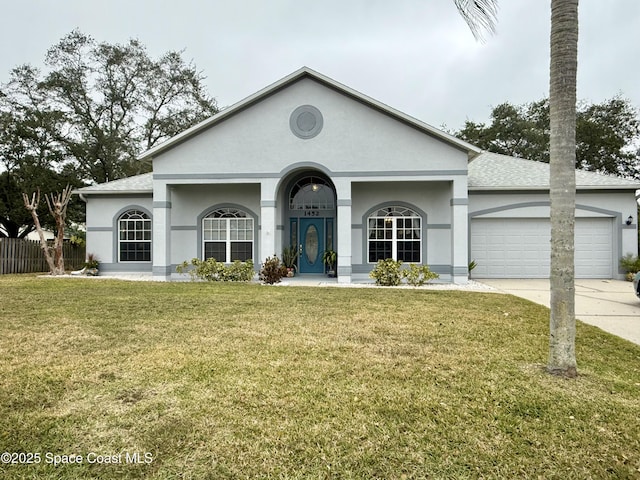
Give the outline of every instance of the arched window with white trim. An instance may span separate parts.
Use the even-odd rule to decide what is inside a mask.
[[[247,212],[234,208],[219,208],[205,216],[202,221],[203,237],[203,259],[213,258],[220,262],[230,263],[236,260],[245,261],[253,258],[254,230],[254,220]]]
[[[390,258],[396,260],[413,263],[421,263],[422,241],[422,219],[419,214],[407,207],[397,206],[390,206],[376,210],[368,219],[368,262],[373,263]]]
[[[148,214],[142,211],[136,209],[127,211],[120,216],[118,221],[119,239],[118,249],[120,262],[151,262],[152,222]]]

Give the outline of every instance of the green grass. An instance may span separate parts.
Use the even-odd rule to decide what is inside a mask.
[[[640,478],[640,347],[579,323],[577,349],[580,377],[570,381],[544,373],[548,340],[548,309],[523,300],[500,294],[396,289],[318,288],[189,283],[137,283],[96,279],[61,279],[0,276],[0,452],[39,452],[39,465],[0,465],[0,478],[176,478],[380,479],[461,478]],[[50,465],[45,453],[83,455],[81,465]],[[89,453],[121,457],[122,464],[88,464]],[[127,464],[125,454],[150,452],[149,464]]]

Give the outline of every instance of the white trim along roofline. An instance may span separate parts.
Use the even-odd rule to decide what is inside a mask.
[[[276,93],[291,84],[305,78],[309,78],[365,104],[377,110],[441,140],[457,148],[467,152],[470,158],[481,153],[480,149],[447,133],[376,100],[338,82],[307,67],[303,67],[298,70],[199,123],[139,155],[138,160],[150,159],[179,144],[233,115],[245,109],[267,97]]]

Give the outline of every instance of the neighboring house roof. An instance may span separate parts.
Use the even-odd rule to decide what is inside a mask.
[[[141,154],[138,158],[139,160],[150,159],[198,134],[237,113],[284,89],[290,85],[305,78],[311,79],[321,84],[415,128],[424,132],[468,153],[470,157],[481,152],[479,148],[384,104],[313,70],[307,67],[302,68],[237,103]]]
[[[35,230],[27,234],[26,239],[32,241],[40,241],[40,237],[38,232]],[[52,231],[47,229],[43,229],[43,234],[46,240],[52,240],[56,238],[56,234]]]
[[[85,194],[120,194],[124,193],[131,194],[141,194],[152,193],[153,189],[153,172],[143,174],[129,177],[86,187],[75,190],[74,193]]]
[[[550,165],[546,163],[529,160],[489,152],[485,152],[475,157],[469,164],[468,175],[469,190],[494,190],[498,191],[511,190],[549,190]],[[581,190],[633,190],[640,189],[640,182],[636,180],[630,180],[615,176],[576,169],[576,189]]]

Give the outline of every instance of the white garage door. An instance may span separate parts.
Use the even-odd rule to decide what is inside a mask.
[[[543,219],[474,219],[471,223],[471,259],[476,261],[477,265],[472,274],[475,278],[548,278],[550,270],[550,221]],[[612,237],[613,231],[612,218],[580,218],[576,221],[575,248],[576,278],[611,278],[613,273]]]

